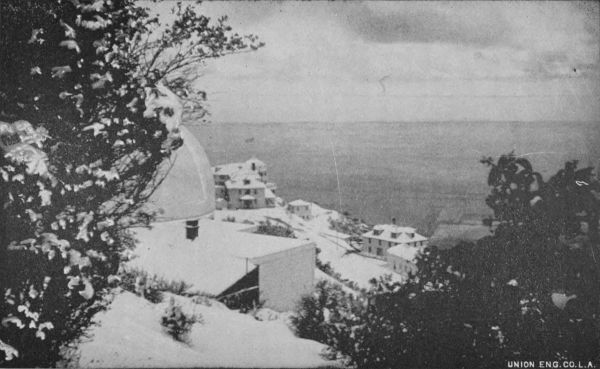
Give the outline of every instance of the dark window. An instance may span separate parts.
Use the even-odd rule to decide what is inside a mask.
[[[381,246],[382,242],[381,240],[378,240],[378,245]]]
[[[380,256],[382,255],[382,249],[381,248],[377,248],[377,255]]]
[[[391,233],[391,238],[395,238],[394,239],[398,237],[398,233],[394,232]]]
[[[370,246],[368,249],[369,253],[372,253],[372,249]]]

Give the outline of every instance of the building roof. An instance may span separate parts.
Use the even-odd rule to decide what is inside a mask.
[[[242,176],[237,176],[225,182],[226,189],[266,189],[266,185],[258,179],[258,177],[254,174],[250,175]],[[244,182],[247,181],[247,183]]]
[[[239,171],[244,168],[244,163],[228,163],[230,164],[226,164],[215,166],[211,168],[213,173],[213,174],[224,175],[232,176],[233,175]]]
[[[182,146],[173,153],[169,159],[162,163],[158,170],[167,176],[148,200],[148,207],[152,210],[158,210],[157,221],[162,221],[197,218],[212,213],[215,209],[215,194],[213,177],[208,159],[200,143],[187,128],[182,126],[180,132],[184,142]]]
[[[406,244],[401,244],[390,248],[387,251],[388,254],[394,256],[402,258],[408,261],[412,261],[422,252],[422,248],[410,246]]]
[[[262,161],[256,158],[257,157],[253,157],[251,158],[244,163],[249,166],[253,163],[259,168],[266,169],[266,164]]]
[[[298,199],[289,203],[289,205],[294,206],[308,206],[312,205],[310,203],[300,199]]]
[[[244,162],[229,163],[215,166],[211,168],[214,175],[227,175],[231,177],[240,174],[245,174],[256,173],[259,169],[266,170],[266,164],[260,160],[254,157]],[[252,170],[252,164],[255,164],[256,168],[256,172]]]
[[[185,222],[177,221],[156,223],[150,229],[141,227],[132,229],[140,242],[134,251],[135,257],[129,264],[166,279],[175,281],[184,280],[193,285],[190,290],[217,295],[229,287],[257,266],[290,250],[301,250],[314,247],[314,243],[310,241],[255,234],[244,231],[253,227],[246,224],[216,221],[204,219],[199,221],[199,234],[193,241],[186,238]]]
[[[374,238],[380,240],[396,243],[409,243],[413,242],[426,241],[427,238],[417,233],[415,228],[409,227],[403,227],[395,225],[384,224],[382,225],[377,225],[370,231],[363,234],[364,237]],[[396,237],[392,237],[392,234],[397,234]],[[378,231],[382,233],[376,234],[374,233]],[[409,236],[413,233],[413,237]]]
[[[273,192],[270,188],[267,187],[265,190],[265,198],[276,198],[275,194]]]

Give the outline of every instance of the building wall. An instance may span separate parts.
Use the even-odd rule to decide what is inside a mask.
[[[277,311],[291,311],[295,309],[302,296],[312,293],[316,253],[314,247],[306,248],[294,249],[275,255],[268,260],[260,263],[259,268],[259,282],[260,300],[265,302],[265,307],[271,308]]]
[[[412,274],[416,273],[417,269],[416,265],[412,262],[408,261],[403,258],[396,256],[387,254],[387,259],[389,266],[389,268],[398,273],[407,276],[412,273]]]
[[[243,202],[240,198],[246,194],[247,189],[242,189],[240,194],[240,190],[236,189],[228,189],[229,201],[229,207],[235,209],[243,209]],[[265,192],[265,188],[258,188],[249,190],[251,196],[255,197],[256,203],[252,206],[255,208],[262,208],[266,207]]]
[[[363,243],[362,248],[363,252],[377,257],[384,258],[388,249],[399,244],[400,243],[391,242],[384,240],[380,240],[374,237],[370,237],[362,236]],[[416,242],[406,242],[407,245],[415,247],[422,246],[426,246],[428,242],[426,241],[420,241]],[[380,251],[378,254],[378,248]]]
[[[291,213],[300,217],[303,219],[307,220],[312,218],[312,214],[309,205],[301,206],[295,206],[289,205],[288,209]]]

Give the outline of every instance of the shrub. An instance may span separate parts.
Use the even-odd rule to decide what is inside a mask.
[[[132,268],[121,274],[121,287],[127,290],[143,297],[153,303],[160,303],[163,299],[162,292],[169,292],[178,295],[185,295],[186,291],[192,286],[183,281],[173,281],[154,275],[150,275],[141,269]]]
[[[270,235],[274,236],[292,238],[296,238],[293,230],[289,227],[281,225],[274,224],[267,220],[266,222],[261,222],[258,227],[255,233],[260,234]]]
[[[195,314],[190,316],[184,313],[180,305],[176,304],[173,298],[171,297],[169,304],[164,313],[161,319],[161,325],[165,328],[166,332],[176,340],[181,342],[185,342],[189,333],[193,326],[193,324],[201,322],[201,316]]]

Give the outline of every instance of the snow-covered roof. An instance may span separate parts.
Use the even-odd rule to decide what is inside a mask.
[[[141,227],[133,229],[139,242],[134,252],[137,257],[130,261],[129,264],[143,269],[151,274],[155,274],[170,280],[183,280],[193,285],[192,290],[216,295],[222,292],[249,272],[256,266],[284,252],[295,249],[315,247],[310,241],[255,234],[243,231],[253,227],[246,224],[216,221],[201,219],[199,223],[199,234],[193,241],[186,238],[185,222],[177,221],[157,223],[150,229]]]
[[[267,187],[265,190],[265,198],[274,198],[276,197],[274,193],[273,194],[272,190]]]
[[[236,173],[241,170],[244,166],[244,163],[230,163],[228,164],[220,165],[212,167],[212,170],[213,174],[223,175],[227,175],[230,176]]]
[[[257,167],[264,169],[266,169],[266,164],[262,161],[256,158],[257,157],[253,157],[251,158],[245,162],[245,164],[250,165],[254,163]]]
[[[408,261],[413,261],[418,254],[422,252],[422,248],[410,246],[405,244],[401,244],[390,248],[386,251],[389,255],[396,256],[404,259]]]
[[[300,199],[298,199],[289,203],[289,205],[294,206],[308,206],[312,205],[310,203]]]
[[[266,185],[258,179],[256,175],[248,175],[246,176],[237,176],[225,182],[225,186],[229,189],[266,189]]]
[[[396,243],[409,243],[413,242],[426,241],[427,238],[417,233],[416,232],[415,228],[409,227],[404,227],[393,225],[383,224],[385,225],[377,225],[370,231],[363,234],[364,237],[373,238],[380,240]]]
[[[260,160],[254,157],[244,162],[229,163],[215,166],[211,168],[214,175],[226,175],[232,177],[241,174],[247,174],[254,173],[260,169],[262,170],[266,170],[266,164]],[[255,172],[252,169],[252,164],[254,164],[256,168]]]
[[[183,146],[176,150],[169,159],[162,163],[158,170],[167,176],[149,199],[148,207],[152,210],[159,210],[157,217],[158,222],[179,219],[188,219],[197,218],[209,214],[215,210],[215,194],[213,177],[208,159],[201,144],[186,127],[180,126],[180,132],[184,142]]]

